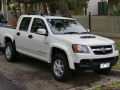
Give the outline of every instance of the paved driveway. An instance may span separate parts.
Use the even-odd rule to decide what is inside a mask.
[[[87,89],[92,87],[96,85],[99,85],[105,83],[116,81],[120,80],[120,73],[113,71],[107,76],[95,74],[94,72],[90,71],[82,72],[84,71],[77,71],[69,81],[62,83],[59,82],[55,80],[54,79],[51,74],[50,67],[50,65],[46,63],[29,57],[21,55],[19,56],[18,57],[17,61],[13,63],[7,62],[4,57],[4,53],[3,55],[0,51],[0,74],[4,77],[0,77],[6,79],[10,82],[11,82],[14,88],[19,87],[24,90],[68,90],[76,90]],[[6,84],[7,87],[11,86],[10,84]],[[14,90],[20,90],[18,89],[11,89]],[[0,81],[1,82],[1,78]],[[0,90],[2,90],[1,88]],[[1,86],[1,83],[0,84]]]

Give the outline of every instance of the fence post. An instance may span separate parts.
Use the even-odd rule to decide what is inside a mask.
[[[91,33],[91,12],[89,12],[89,29]]]

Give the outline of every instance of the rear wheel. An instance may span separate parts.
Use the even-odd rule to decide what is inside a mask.
[[[69,80],[71,76],[71,71],[68,64],[67,59],[63,56],[65,55],[60,54],[56,54],[53,56],[52,62],[52,66],[51,70],[52,68],[52,73],[55,79],[62,82],[65,81]]]
[[[12,43],[8,42],[7,44],[6,42],[5,51],[5,56],[7,60],[7,61],[11,62],[15,61],[15,59],[17,55],[15,48]]]
[[[106,68],[106,69],[94,70],[95,73],[106,75],[111,71],[111,68]]]

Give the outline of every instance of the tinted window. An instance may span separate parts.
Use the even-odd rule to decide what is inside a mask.
[[[31,18],[30,18],[26,17],[28,18],[23,18],[21,22],[21,24],[19,30],[22,31],[27,31],[31,20]]]
[[[35,18],[32,25],[31,30],[32,33],[37,33],[37,30],[40,29],[46,29],[46,26],[43,20],[38,18]]]

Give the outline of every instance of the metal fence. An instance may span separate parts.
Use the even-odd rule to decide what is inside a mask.
[[[92,16],[91,19],[91,26],[92,30],[91,28],[92,33],[97,33],[104,36],[104,35],[114,37],[120,37],[120,17],[118,16]],[[86,29],[89,28],[89,20],[88,22],[89,18],[88,16],[74,16],[74,18],[76,18],[78,22],[80,22]]]

